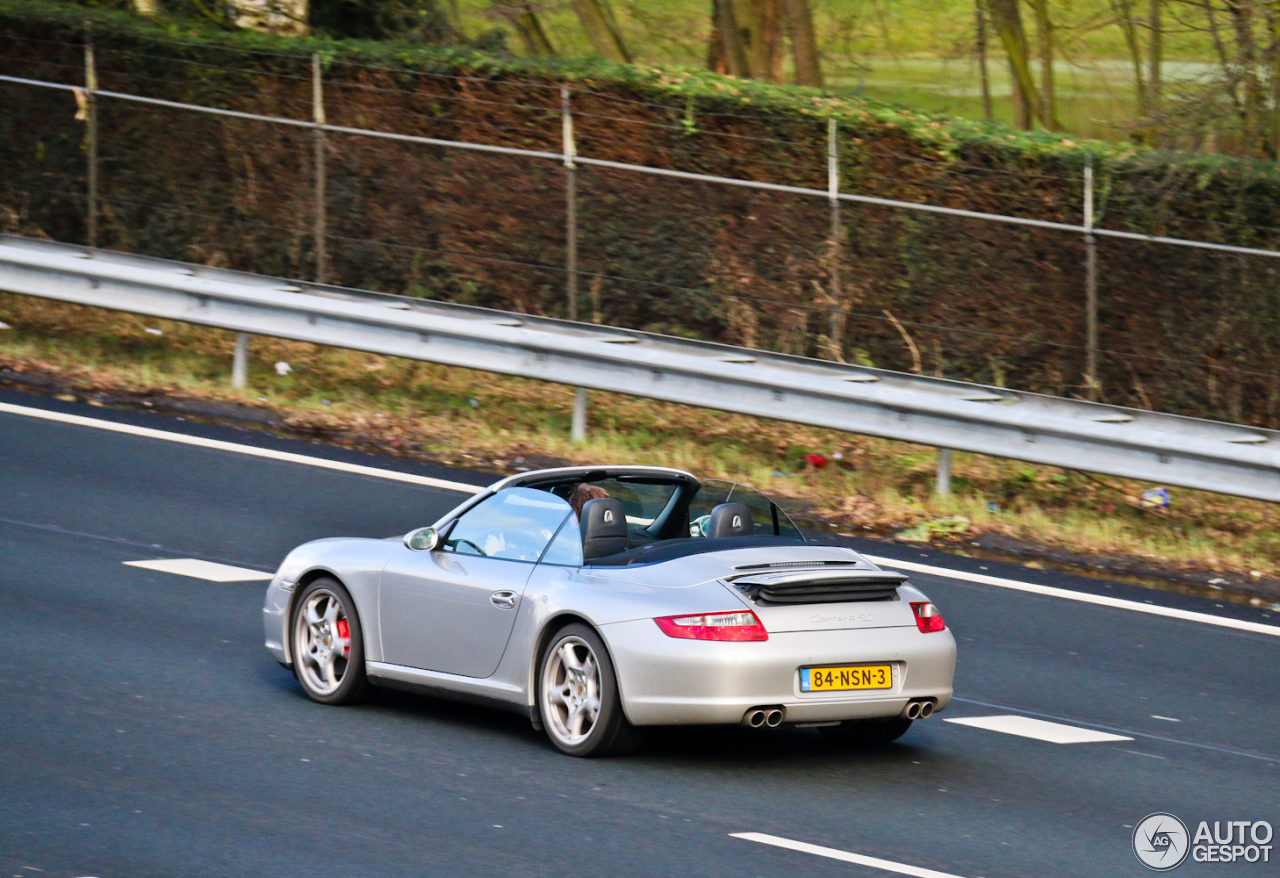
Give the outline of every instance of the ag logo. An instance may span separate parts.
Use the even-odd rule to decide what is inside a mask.
[[[732,521],[732,528],[736,529],[740,529],[742,526],[742,520],[741,516],[735,514]]]
[[[609,509],[604,510],[603,521],[606,523],[610,523],[614,522],[615,518],[613,510]]]
[[[1134,829],[1132,844],[1135,855],[1149,869],[1162,872],[1172,870],[1183,863],[1189,852],[1190,840],[1187,828],[1180,819],[1170,813],[1156,812],[1144,818]]]

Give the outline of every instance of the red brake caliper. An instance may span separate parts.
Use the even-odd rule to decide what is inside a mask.
[[[344,618],[337,621],[336,627],[338,635],[344,640],[343,650],[344,657],[349,656],[350,650],[350,638],[348,621]]]

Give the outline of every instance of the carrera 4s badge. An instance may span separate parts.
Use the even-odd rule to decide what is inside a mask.
[[[861,614],[835,615],[814,614],[808,621],[812,624],[819,624],[841,622],[869,622],[874,621],[874,615],[863,613]]]

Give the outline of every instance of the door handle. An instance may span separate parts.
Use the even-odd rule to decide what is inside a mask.
[[[501,609],[513,609],[517,601],[517,595],[513,591],[505,590],[501,590],[491,594],[490,600],[493,605]]]

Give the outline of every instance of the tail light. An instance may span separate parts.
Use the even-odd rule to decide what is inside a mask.
[[[750,641],[764,641],[768,639],[767,631],[753,611],[680,616],[659,617],[654,620],[660,629],[670,637],[686,639],[739,642]]]
[[[946,627],[940,612],[935,605],[930,602],[912,602],[911,606],[915,616],[917,626],[920,632],[927,633],[942,631]]]

